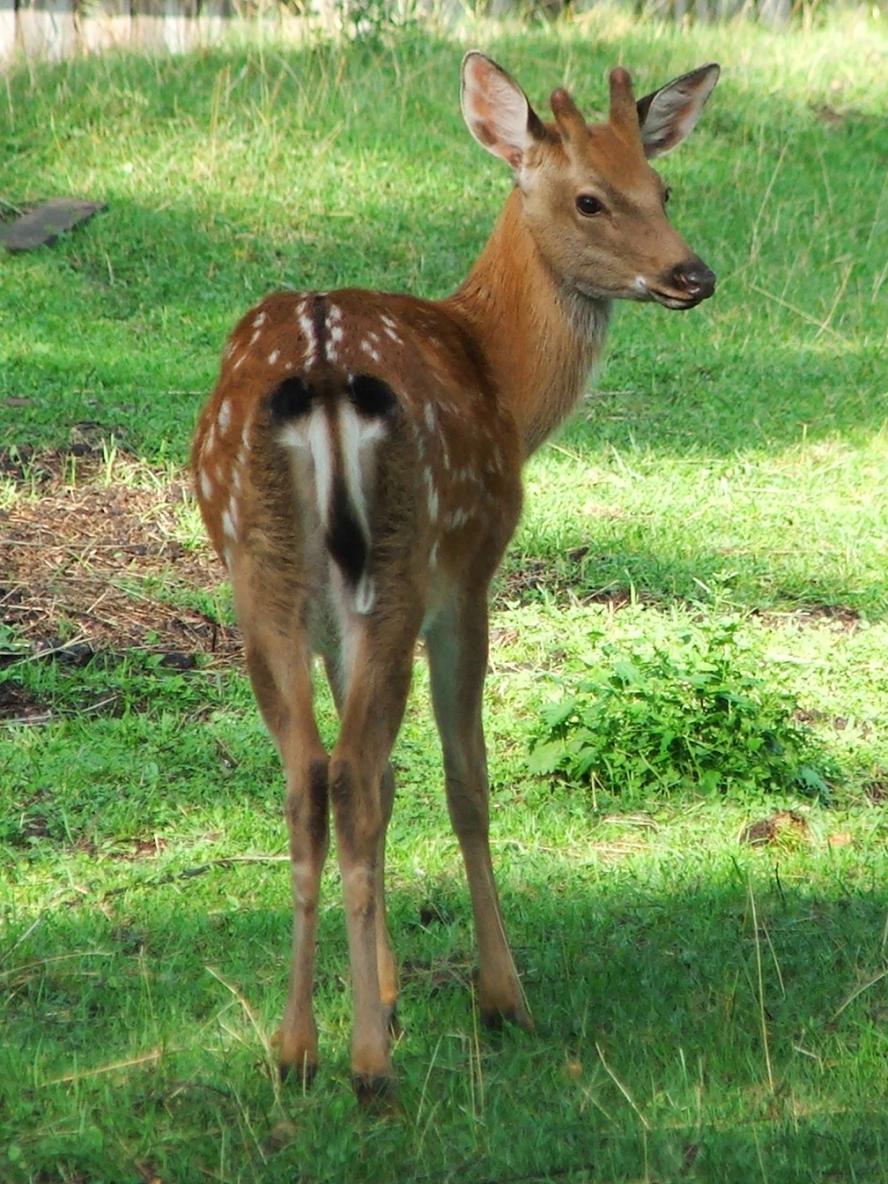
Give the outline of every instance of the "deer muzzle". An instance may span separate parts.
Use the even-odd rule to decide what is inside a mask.
[[[698,256],[691,256],[661,277],[660,284],[649,287],[650,294],[661,303],[668,307],[677,309],[693,307],[714,294],[716,283],[716,276]]]

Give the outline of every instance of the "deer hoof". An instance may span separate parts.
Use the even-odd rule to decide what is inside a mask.
[[[358,1103],[362,1108],[371,1109],[392,1109],[397,1107],[397,1096],[395,1080],[392,1076],[352,1073],[352,1083]]]
[[[481,1022],[490,1031],[498,1031],[502,1029],[504,1023],[510,1023],[528,1032],[535,1032],[535,1025],[533,1019],[527,1009],[520,1005],[515,1007],[481,1009]]]

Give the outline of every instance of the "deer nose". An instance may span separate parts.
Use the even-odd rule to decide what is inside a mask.
[[[700,259],[694,256],[675,267],[669,277],[670,284],[676,289],[686,292],[688,296],[696,300],[702,300],[711,296],[715,290],[716,276]]]

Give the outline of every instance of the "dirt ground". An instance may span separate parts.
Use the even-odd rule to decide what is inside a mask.
[[[166,662],[186,668],[195,664],[199,655],[212,662],[230,661],[240,652],[236,630],[198,607],[201,592],[212,594],[222,579],[222,569],[207,547],[187,548],[177,539],[177,513],[192,497],[185,472],[173,480],[156,476],[129,456],[116,456],[113,465],[87,447],[35,454],[13,449],[0,452],[0,476],[13,491],[0,512],[0,669],[25,654],[53,656],[74,663],[86,662],[95,654],[137,648],[163,654]]]

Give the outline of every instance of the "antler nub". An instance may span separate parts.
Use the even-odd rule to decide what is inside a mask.
[[[632,87],[631,77],[625,68],[618,66],[611,70],[609,77],[610,91],[610,102],[609,121],[613,127],[631,130],[637,134],[638,128],[638,119]]]
[[[588,131],[585,120],[567,90],[563,88],[556,88],[549,99],[559,132],[565,142],[575,142]]]

